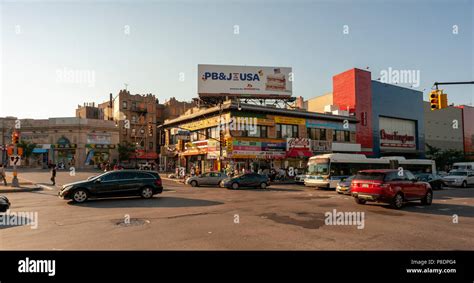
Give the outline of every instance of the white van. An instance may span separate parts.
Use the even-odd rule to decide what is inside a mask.
[[[457,162],[459,163],[454,163],[453,166],[452,170],[459,171],[459,170],[463,170],[467,171],[474,170],[474,162]]]

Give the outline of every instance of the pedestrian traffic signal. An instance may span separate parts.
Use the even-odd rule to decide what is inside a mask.
[[[430,92],[430,104],[431,110],[436,110],[446,108],[448,105],[447,98],[447,94],[443,93],[443,90],[434,90]]]
[[[19,143],[20,136],[18,132],[16,131],[15,130],[12,134],[12,144],[14,144],[14,145]]]

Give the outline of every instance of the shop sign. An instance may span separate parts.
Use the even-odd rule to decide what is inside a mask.
[[[77,144],[54,144],[54,148],[57,149],[73,149],[77,148]]]
[[[110,135],[98,134],[88,134],[87,137],[87,144],[110,144],[111,142],[111,137]]]
[[[416,126],[415,121],[409,120],[400,119],[384,117],[380,117],[379,121],[379,125],[380,145],[381,149],[401,149],[399,148],[414,150],[416,147]]]
[[[86,144],[87,149],[88,148],[101,149],[115,149],[115,145],[113,144]]]
[[[282,124],[290,124],[301,125],[305,125],[306,121],[304,118],[287,117],[283,116],[275,116],[274,119],[275,123]]]
[[[184,124],[179,127],[192,131],[205,128],[217,126],[220,124],[221,118],[226,120],[230,120],[229,119],[230,116],[228,112],[227,114],[219,116],[217,116],[197,121]],[[173,135],[173,130],[172,133]]]
[[[344,128],[344,124],[341,120],[341,122],[330,121],[320,120],[308,120],[310,119],[306,120],[306,127],[309,128],[323,128],[327,129],[344,130],[354,131],[357,129],[356,128],[355,124],[348,124],[348,128]]]
[[[287,151],[288,151],[293,148],[305,149],[309,149],[310,147],[310,141],[312,141],[308,138],[287,138]]]

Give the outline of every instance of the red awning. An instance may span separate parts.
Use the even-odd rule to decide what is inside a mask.
[[[130,156],[131,159],[157,159],[159,157],[158,153],[154,152],[149,152],[145,153],[144,151],[140,151],[140,150]]]
[[[296,157],[300,158],[305,157],[309,157],[313,156],[313,154],[309,149],[301,148],[293,148],[288,151],[286,155],[288,157]]]

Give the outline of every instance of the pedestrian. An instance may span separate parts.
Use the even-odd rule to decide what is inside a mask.
[[[5,168],[4,168],[3,164],[0,163],[0,175],[3,180],[5,186],[9,185],[8,184],[6,178]]]
[[[51,177],[52,185],[55,185],[56,171],[57,169],[55,164],[52,165],[51,173]]]

